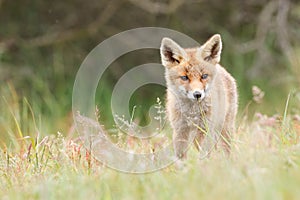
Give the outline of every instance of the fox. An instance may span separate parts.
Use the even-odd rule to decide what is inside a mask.
[[[198,151],[203,150],[208,153],[218,145],[221,144],[225,152],[230,153],[231,145],[231,137],[236,128],[235,124],[238,106],[238,98],[237,85],[235,80],[226,69],[219,64],[221,59],[222,43],[220,34],[215,34],[199,47],[189,48],[184,48],[170,38],[166,37],[162,39],[160,48],[161,62],[165,69],[166,91],[166,111],[168,119],[173,130],[172,139],[176,158],[181,160],[186,158],[189,144],[194,143]]]

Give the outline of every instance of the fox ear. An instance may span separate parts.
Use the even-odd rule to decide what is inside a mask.
[[[182,60],[182,59],[186,58],[186,53],[184,49],[170,38],[163,38],[161,44],[160,51],[162,64],[166,67],[172,67],[179,64]]]
[[[222,46],[221,36],[218,34],[214,34],[201,48],[201,57],[206,61],[210,62],[214,64],[216,64],[220,62]]]

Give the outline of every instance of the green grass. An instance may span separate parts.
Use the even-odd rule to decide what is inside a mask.
[[[184,168],[180,169],[173,165],[156,172],[138,175],[118,172],[103,165],[92,156],[93,152],[86,150],[76,134],[70,134],[67,129],[62,134],[55,131],[48,133],[51,121],[47,123],[47,116],[39,116],[38,112],[25,100],[8,92],[2,94],[5,101],[1,100],[3,111],[1,118],[0,129],[2,133],[7,135],[6,139],[1,139],[0,166],[0,199],[300,199],[300,193],[299,187],[300,181],[300,121],[290,113],[288,106],[282,115],[274,116],[267,116],[259,113],[252,119],[247,119],[247,114],[242,114],[241,119],[238,123],[238,132],[233,139],[231,156],[227,157],[221,152],[213,152],[209,158],[199,160],[195,149],[191,148]],[[126,138],[121,143],[126,142]],[[56,126],[52,127],[54,131]]]

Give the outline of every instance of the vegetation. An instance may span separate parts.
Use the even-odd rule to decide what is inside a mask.
[[[138,175],[123,173],[110,169],[93,158],[93,153],[84,147],[81,140],[68,136],[64,136],[60,133],[39,138],[40,133],[28,136],[21,132],[15,138],[11,138],[10,144],[1,149],[0,172],[0,195],[4,199],[80,199],[84,198],[103,199],[207,199],[298,199],[300,194],[298,188],[300,181],[300,150],[299,146],[300,132],[300,117],[287,115],[268,116],[257,113],[254,119],[249,121],[244,119],[239,122],[239,130],[233,141],[231,156],[227,157],[221,152],[213,152],[210,157],[204,158],[199,160],[195,149],[191,149],[188,159],[185,164],[184,168],[178,169],[173,165],[156,172]],[[44,130],[37,128],[32,119],[26,119],[27,124],[39,133]],[[19,128],[19,121],[12,118],[11,125],[8,121],[7,128]],[[122,140],[125,146],[128,140]]]
[[[300,73],[299,69],[300,63],[300,31],[298,27],[300,18],[300,5],[298,1],[290,0],[257,0],[245,1],[233,0],[225,3],[219,0],[198,0],[194,1],[174,0],[157,1],[153,0],[114,0],[88,1],[72,0],[44,2],[37,0],[22,2],[18,0],[0,0],[0,133],[0,199],[80,199],[87,198],[96,199],[283,199],[299,199],[300,167],[300,106]],[[122,173],[109,168],[94,158],[93,152],[85,148],[76,131],[73,121],[71,109],[72,103],[72,90],[76,73],[87,54],[102,41],[111,36],[125,30],[146,26],[166,27],[185,33],[201,43],[214,33],[221,33],[224,45],[221,63],[231,72],[238,82],[240,99],[238,127],[238,133],[233,137],[232,151],[229,158],[225,157],[222,152],[215,152],[208,158],[198,160],[196,149],[192,149],[183,169],[179,169],[174,165],[153,173],[137,175]],[[108,129],[115,128],[110,109],[111,95],[114,85],[123,74],[135,66],[147,62],[160,62],[158,50],[149,49],[129,53],[119,58],[110,66],[99,83],[96,96],[101,122]],[[134,115],[142,124],[147,123],[148,110],[158,96],[164,104],[164,88],[158,86],[148,85],[138,89],[131,98],[129,110],[136,108]],[[130,137],[124,136],[118,143],[126,145]],[[152,151],[148,145],[143,147],[147,150]],[[171,133],[167,131],[166,136],[170,137]]]

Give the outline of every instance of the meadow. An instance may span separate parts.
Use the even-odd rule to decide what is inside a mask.
[[[184,167],[179,169],[174,164],[165,168],[151,173],[139,174],[124,173],[111,169],[93,157],[93,152],[87,149],[71,126],[66,133],[57,132],[50,134],[43,134],[51,124],[43,124],[40,116],[32,110],[31,104],[24,98],[20,101],[12,89],[7,89],[6,96],[2,96],[2,108],[1,127],[5,129],[5,133],[11,133],[8,140],[1,140],[0,178],[1,188],[0,193],[1,199],[82,199],[86,198],[95,199],[299,199],[300,195],[299,185],[300,181],[300,117],[296,114],[291,114],[289,105],[292,99],[297,100],[296,94],[291,94],[286,100],[284,113],[270,116],[258,112],[250,119],[245,109],[239,116],[238,130],[233,139],[231,153],[229,157],[220,151],[213,152],[210,157],[199,159],[197,151],[192,147]],[[254,95],[250,104],[254,104],[260,97]],[[127,139],[120,142],[126,143]]]

